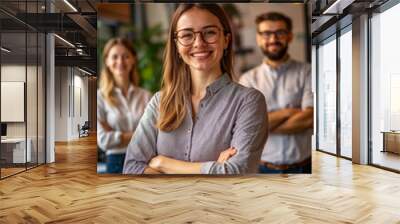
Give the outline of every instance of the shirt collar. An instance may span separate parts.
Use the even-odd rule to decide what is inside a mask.
[[[130,84],[128,88],[127,96],[129,97],[133,92],[134,92],[135,88],[133,84]],[[117,94],[123,95],[121,89],[119,87],[115,87],[114,90]]]
[[[225,86],[231,82],[231,78],[229,77],[227,73],[225,73],[222,75],[216,80],[212,83],[206,88],[207,92],[209,92],[213,95],[217,93],[221,88]]]
[[[268,71],[274,71],[279,74],[285,73],[286,71],[292,63],[294,61],[289,57],[287,61],[282,64],[278,67],[277,68],[273,68],[269,65],[267,63],[263,62],[263,67]]]
[[[128,90],[128,94],[126,95],[130,96],[135,90],[136,89],[134,85],[132,84],[130,84]]]

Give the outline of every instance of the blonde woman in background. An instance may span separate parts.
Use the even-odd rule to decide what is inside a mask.
[[[135,134],[135,130],[147,104],[151,98],[151,94],[138,86],[139,78],[136,67],[137,63],[137,56],[135,51],[131,44],[125,39],[119,38],[113,38],[107,42],[104,48],[102,62],[103,62],[102,69],[97,97],[97,141],[100,148],[105,151],[106,157],[106,173],[121,173],[128,143]]]
[[[241,86],[232,80],[233,75],[232,68],[233,61],[232,32],[229,21],[223,9],[218,4],[181,4],[174,13],[171,24],[164,57],[163,77],[161,91],[154,96],[148,105],[137,129],[135,135],[128,147],[123,172],[127,174],[148,174],[155,173],[178,174],[233,174],[256,173],[258,166],[263,146],[267,137],[267,121],[265,99],[259,91]]]

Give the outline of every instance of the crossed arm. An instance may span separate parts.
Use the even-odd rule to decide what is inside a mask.
[[[293,108],[287,108],[271,112],[268,113],[269,121],[268,119],[270,128],[269,129],[270,133],[281,134],[294,134],[305,130],[313,127],[313,107],[309,107],[305,109]]]
[[[149,163],[147,169],[146,167],[143,174],[157,174],[161,173],[168,174],[200,174],[202,162],[188,162],[174,159],[161,155],[159,155],[152,158]],[[221,152],[217,161],[219,163],[223,163],[231,157],[236,154],[236,150],[232,147]]]
[[[144,174],[158,174],[163,173],[167,174],[171,173],[178,174],[199,174],[202,163],[198,162],[190,162],[182,161],[170,158],[162,155],[159,155],[152,158],[147,166],[144,171]],[[234,148],[229,148],[222,152],[219,157],[218,162],[222,163],[227,160],[237,152]],[[131,132],[123,132],[120,136],[120,144],[116,147],[124,147],[128,145],[132,137],[133,133]],[[104,135],[110,135],[114,130],[109,126],[107,122],[99,121],[101,131],[100,134],[100,139]]]
[[[126,147],[129,143],[133,135],[133,132],[126,132],[118,131],[112,128],[106,120],[107,114],[106,105],[105,101],[99,91],[98,93],[97,98],[97,128],[98,126],[97,135],[97,141],[99,146],[104,150],[111,148],[119,148]]]
[[[129,143],[133,135],[133,132],[122,132],[119,136],[119,144],[113,146],[112,139],[112,135],[116,132],[110,126],[107,122],[98,120],[98,124],[99,124],[98,131],[98,135],[100,147],[104,148],[105,149],[112,147],[117,147],[119,148],[126,147]]]

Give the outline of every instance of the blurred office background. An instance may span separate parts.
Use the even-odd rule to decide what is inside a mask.
[[[98,5],[98,59],[100,59],[103,47],[106,41],[112,37],[126,37],[130,39],[139,53],[139,68],[142,80],[142,86],[154,92],[158,90],[161,76],[162,55],[170,20],[178,4],[174,3],[153,3],[131,4],[118,4],[104,3]],[[230,16],[235,34],[235,72],[238,77],[245,71],[261,63],[263,56],[257,45],[255,40],[256,32],[255,20],[256,16],[266,12],[275,11],[283,13],[290,17],[293,22],[293,27],[294,39],[289,48],[289,52],[293,59],[310,62],[311,43],[307,33],[309,23],[307,17],[305,4],[265,3],[230,3],[228,4],[221,4]],[[98,60],[98,66],[100,67],[101,60]]]

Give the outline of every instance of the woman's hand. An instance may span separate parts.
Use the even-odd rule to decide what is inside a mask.
[[[154,157],[153,157],[150,161],[148,165],[148,166],[154,170],[161,172],[162,165],[168,157],[162,156],[163,155],[158,155]]]
[[[226,161],[230,158],[235,155],[237,151],[234,147],[231,147],[227,149],[220,153],[219,157],[217,161],[218,163],[222,163]]]
[[[164,156],[160,155],[153,157],[148,164],[149,168],[158,172],[166,174],[200,174],[201,172],[201,167],[202,163],[200,162],[190,162],[178,160]]]
[[[149,167],[146,167],[143,173],[144,174],[161,174],[163,173],[157,170],[155,170]]]
[[[118,147],[126,147],[130,142],[133,135],[133,132],[122,132],[121,136],[120,137],[120,145],[119,143]],[[113,130],[110,125],[106,122],[104,121],[100,121],[100,124],[105,131],[108,132],[114,131]]]
[[[148,164],[148,167],[153,171],[168,174],[200,174],[201,163],[181,161],[161,155],[156,155],[158,156],[153,157]],[[231,147],[221,152],[217,161],[219,163],[223,163],[229,159],[236,154],[237,150]]]

